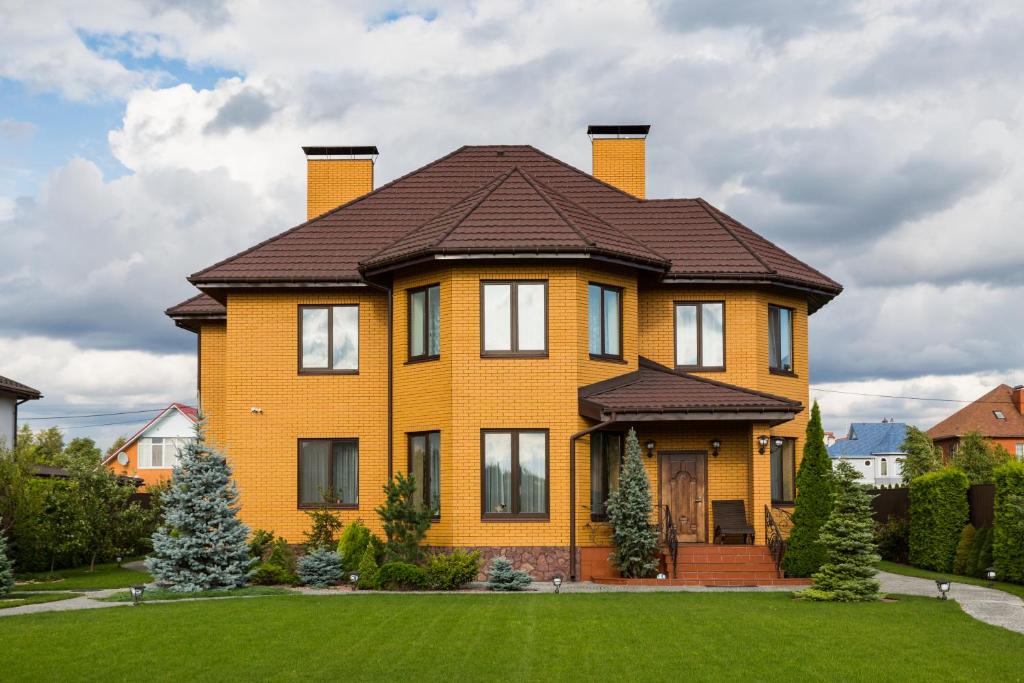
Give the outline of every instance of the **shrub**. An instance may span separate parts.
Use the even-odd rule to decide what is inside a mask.
[[[359,579],[358,588],[364,590],[371,590],[379,588],[379,569],[376,558],[376,553],[372,547],[368,547],[364,552],[361,560],[358,566]]]
[[[342,556],[343,566],[346,572],[356,571],[367,548],[371,543],[372,533],[359,519],[348,525],[342,533],[338,543],[338,552]]]
[[[951,572],[960,535],[969,513],[967,495],[969,484],[967,476],[958,468],[948,467],[938,471],[928,473],[914,479],[910,485],[910,517],[909,560],[915,566],[941,572]]]
[[[299,559],[297,573],[300,580],[304,585],[321,588],[336,585],[341,581],[343,572],[341,558],[337,551],[320,548],[306,555]]]
[[[978,431],[972,431],[961,437],[958,447],[952,457],[952,464],[961,469],[966,473],[971,484],[993,483],[995,469],[1010,460],[1011,456],[1002,446],[982,437]]]
[[[433,513],[429,507],[424,506],[415,499],[416,483],[414,477],[398,473],[383,487],[386,497],[385,502],[375,509],[381,519],[386,537],[386,557],[390,560],[396,560],[408,563],[417,563],[421,558],[420,544],[432,522]]]
[[[895,562],[904,563],[908,562],[909,546],[909,535],[910,523],[908,518],[892,516],[884,523],[875,524],[875,540],[879,554],[883,559]]]
[[[521,591],[530,586],[532,579],[528,573],[514,569],[511,561],[504,557],[495,556],[488,573],[487,589],[497,591]]]
[[[256,570],[250,579],[250,583],[257,585],[292,585],[298,583],[298,577],[283,567],[269,562],[263,562],[257,566]]]
[[[395,561],[386,563],[380,567],[378,574],[378,584],[380,589],[393,591],[416,590],[426,587],[427,580],[426,573],[422,567],[405,562]]]
[[[906,453],[902,467],[902,479],[904,483],[908,483],[917,477],[923,474],[940,469],[942,465],[941,450],[935,446],[931,438],[924,432],[913,426],[908,426],[905,439],[901,446],[901,451]]]
[[[975,543],[977,550],[974,556],[974,565],[972,568],[971,575],[976,576],[983,576],[987,568],[991,567],[993,563],[993,545],[994,531],[992,527],[986,527],[979,531],[976,537]]]
[[[993,529],[993,562],[998,575],[1002,580],[1024,583],[1024,463],[1014,461],[1006,464],[996,470],[994,474],[996,485],[995,513]]]
[[[297,558],[294,551],[284,538],[279,538],[274,542],[272,551],[266,561],[269,564],[281,567],[289,573],[294,575],[297,570]]]
[[[0,597],[4,596],[10,593],[14,585],[13,566],[7,554],[6,540],[2,531],[0,531]]]
[[[459,550],[455,550],[449,555],[435,555],[430,558],[426,568],[427,586],[434,590],[457,590],[475,579],[479,571],[481,557],[479,551],[473,551],[469,553]]]
[[[274,532],[262,529],[255,529],[252,533],[249,543],[250,555],[258,560],[262,561],[268,550],[272,548],[275,538]]]
[[[325,496],[318,508],[305,512],[312,522],[310,530],[304,532],[305,541],[304,547],[308,554],[321,549],[332,550],[336,548],[335,534],[343,528],[343,522],[333,513],[328,509],[328,502]]]
[[[953,567],[953,573],[960,575],[969,575],[973,572],[974,566],[971,561],[971,554],[975,547],[976,530],[971,524],[967,524],[963,529],[961,533],[959,542],[956,549]]]
[[[793,525],[784,559],[784,570],[788,576],[801,577],[810,576],[819,569],[825,559],[825,550],[819,539],[820,530],[831,514],[833,503],[833,485],[832,466],[824,442],[824,436],[818,404],[815,401],[807,427],[802,459],[796,478],[797,490],[793,515]]]
[[[641,578],[653,576],[657,568],[657,552],[659,543],[656,529],[651,525],[652,499],[648,477],[640,455],[640,446],[634,429],[630,428],[625,441],[625,452],[618,489],[609,494],[606,506],[608,520],[612,528],[612,541],[615,549],[610,559],[624,577]]]

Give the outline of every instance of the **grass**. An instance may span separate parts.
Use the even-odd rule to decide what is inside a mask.
[[[88,567],[57,571],[53,573],[46,572],[19,574],[15,577],[18,582],[14,588],[19,591],[89,590],[96,589],[125,588],[132,585],[145,583],[152,580],[148,573],[117,566],[113,563],[97,565],[94,571],[90,572]]]
[[[49,593],[27,592],[13,592],[0,598],[0,609],[12,608],[27,605],[59,601],[73,598],[80,597],[80,594],[74,593]]]
[[[878,566],[880,570],[896,574],[931,579],[945,578],[955,583],[961,583],[988,587],[988,581],[982,578],[963,576],[947,573],[936,572],[902,564],[886,561],[881,561]],[[1018,596],[1024,599],[1024,585],[1001,582],[993,582],[992,587]]]
[[[1017,680],[1024,678],[1024,636],[971,619],[955,602],[908,597],[892,603],[826,604],[794,600],[789,593],[609,593],[501,595],[494,594],[285,596],[270,600],[221,600],[151,604],[136,608],[49,613],[0,619],[0,669],[8,680],[172,680],[207,681],[236,680],[304,681],[343,677],[347,680],[677,680],[747,680],[942,681]],[[124,639],[109,634],[130,634],[137,646],[126,657]]]
[[[237,589],[224,589],[200,591],[191,593],[178,592],[161,589],[148,588],[143,595],[143,602],[158,601],[168,601],[201,598],[219,598],[230,597],[283,595],[293,593],[287,588],[264,586],[254,586]],[[98,600],[110,602],[132,602],[130,591],[123,591]]]

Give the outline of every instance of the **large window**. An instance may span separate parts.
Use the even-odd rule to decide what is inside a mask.
[[[548,513],[548,476],[547,430],[483,430],[482,435],[482,513],[485,518],[546,518]]]
[[[431,432],[409,434],[409,473],[415,479],[416,487],[416,499],[424,507],[428,507],[434,514],[435,518],[440,516],[440,432],[435,431]]]
[[[618,359],[622,359],[622,288],[591,283],[588,288],[589,294],[589,352],[592,357]]]
[[[770,305],[768,310],[769,314],[769,367],[772,372],[788,374],[794,373],[793,356],[793,309]]]
[[[358,506],[358,476],[359,464],[357,439],[307,439],[299,441],[298,472],[298,507],[317,507],[324,503],[333,508],[354,508]]]
[[[772,502],[778,504],[793,503],[795,490],[794,484],[795,476],[795,439],[790,438],[772,437],[771,454],[771,494]]]
[[[482,355],[505,356],[511,355],[544,356],[547,352],[547,283],[542,281],[516,281],[512,282],[482,282],[481,301]]]
[[[300,306],[300,333],[299,370],[305,373],[358,373],[359,361],[359,310],[357,305],[341,305],[339,306]]]
[[[138,468],[143,469],[153,469],[172,468],[178,465],[180,454],[186,447],[190,439],[186,438],[153,437],[139,439],[138,454]]]
[[[676,366],[684,369],[724,370],[724,302],[683,302],[675,304],[675,328]]]
[[[438,358],[440,354],[440,288],[438,284],[409,291],[409,318],[408,327],[409,333],[408,354],[410,360],[425,360]]]
[[[598,521],[607,519],[605,506],[610,493],[618,488],[619,477],[622,459],[623,439],[622,434],[607,432],[596,432],[591,435],[590,447],[591,459],[591,520]]]

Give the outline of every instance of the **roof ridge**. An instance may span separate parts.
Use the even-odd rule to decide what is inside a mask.
[[[581,239],[587,244],[592,247],[596,247],[597,243],[558,208],[548,195],[548,188],[542,186],[540,182],[535,179],[517,166],[513,167],[519,174],[534,190]]]
[[[190,275],[186,279],[194,284],[193,278],[198,278],[204,273],[223,265],[288,235],[324,217],[360,202],[389,188],[411,176],[424,170],[435,166],[457,154],[469,146],[464,145],[451,152],[405,174],[367,193],[338,206],[319,215],[308,219],[302,223],[266,239],[252,246]]]
[[[533,145],[528,144],[524,146],[529,148],[546,158],[609,189],[613,190],[618,194],[637,203],[641,203],[645,201],[582,170],[562,160],[547,153]]]
[[[803,405],[800,401],[765,392],[760,391],[732,384],[698,376],[691,373],[678,371],[658,363],[640,355],[639,360],[640,365],[649,369],[695,380],[715,386],[737,390],[748,394],[780,401],[791,404],[799,405]]]
[[[489,185],[493,185],[484,191],[482,196],[467,210],[461,216],[458,221],[440,235],[441,236],[431,245],[436,248],[446,239],[474,212],[511,176],[514,171],[518,170],[518,166],[514,165],[507,171],[497,176],[488,183],[486,183],[469,195],[451,205],[444,211],[436,215],[432,219],[442,215],[453,207],[466,200],[474,194],[483,190]],[[427,221],[422,225],[426,225]]]
[[[754,251],[752,247],[747,242],[741,238],[716,215],[717,210],[701,198],[695,199],[699,205],[703,207],[710,217],[717,223],[737,242],[767,270],[769,274],[777,274],[776,270],[768,265],[766,261]]]

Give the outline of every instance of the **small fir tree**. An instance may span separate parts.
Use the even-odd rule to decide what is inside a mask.
[[[370,590],[378,588],[378,578],[379,570],[374,549],[372,546],[368,546],[364,552],[358,566],[359,581],[358,582],[358,588],[362,590]]]
[[[612,541],[615,548],[610,559],[625,578],[646,578],[654,575],[657,569],[658,536],[656,528],[650,523],[653,507],[649,480],[640,455],[640,447],[635,430],[630,428],[625,443],[625,455],[618,489],[609,494],[606,506],[608,520],[612,528]]]
[[[334,550],[319,548],[299,559],[297,573],[300,580],[304,585],[320,588],[336,585],[341,582],[343,572],[341,556]]]
[[[4,596],[10,593],[14,584],[13,566],[11,560],[8,558],[6,540],[4,534],[0,530],[0,597]]]
[[[415,564],[421,560],[420,543],[431,525],[433,514],[429,507],[421,505],[415,498],[416,486],[415,478],[411,475],[407,477],[400,472],[383,487],[386,497],[385,502],[375,509],[382,522],[386,538],[385,550],[388,561],[399,561]]]
[[[965,472],[971,485],[993,483],[995,469],[1001,465],[1012,460],[1011,455],[1002,446],[984,438],[979,432],[973,431],[966,434],[961,438],[957,449],[952,458],[952,464]]]
[[[902,466],[902,479],[904,483],[908,483],[913,479],[929,472],[939,470],[942,466],[941,449],[937,448],[930,437],[923,431],[910,425],[907,429],[905,439],[901,446],[901,450],[906,454]]]
[[[182,451],[178,466],[174,467],[170,486],[164,495],[164,522],[153,536],[154,555],[146,560],[146,565],[160,587],[179,592],[191,592],[244,586],[255,562],[250,554],[247,542],[248,529],[238,518],[238,492],[225,456],[206,442],[201,421],[196,428],[196,438]]]
[[[341,535],[336,549],[342,557],[343,565],[345,571],[351,572],[357,569],[367,548],[371,546],[371,531],[359,520],[355,520],[347,526]]]
[[[954,558],[953,573],[959,575],[970,575],[972,569],[971,562],[971,552],[975,545],[976,531],[975,526],[968,524],[963,528]]]
[[[303,532],[305,539],[304,548],[308,554],[320,549],[334,550],[336,546],[335,534],[343,529],[343,522],[330,510],[328,506],[332,498],[330,492],[323,491],[321,495],[321,502],[315,510],[305,512],[311,521],[311,530]]]
[[[807,427],[802,459],[796,478],[797,493],[794,503],[793,524],[784,560],[784,568],[787,575],[797,577],[807,577],[817,572],[825,560],[825,551],[819,539],[820,530],[831,514],[833,503],[833,478],[831,462],[825,446],[819,406],[815,401]]]
[[[875,567],[880,558],[876,553],[872,530],[871,498],[861,484],[857,483],[860,474],[848,462],[840,461],[834,471],[837,492],[833,509],[828,521],[822,526],[819,538],[825,550],[825,562],[813,576],[814,585],[799,594],[811,600],[848,602],[875,601],[879,599],[879,582],[874,578],[877,571]]]
[[[488,574],[487,589],[495,591],[521,591],[530,586],[532,579],[528,573],[520,570],[515,570],[510,560],[502,556],[495,556],[492,561]]]

